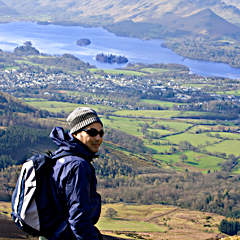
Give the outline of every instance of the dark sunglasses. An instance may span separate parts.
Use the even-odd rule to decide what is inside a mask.
[[[103,130],[99,131],[98,131],[94,128],[90,128],[92,129],[82,129],[82,131],[85,131],[89,136],[94,137],[98,135],[98,133],[101,138],[104,136],[104,131]]]

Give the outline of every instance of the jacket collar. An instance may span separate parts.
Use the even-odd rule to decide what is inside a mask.
[[[53,155],[54,158],[62,155],[66,156],[67,155],[77,155],[90,162],[94,158],[100,157],[99,156],[99,155],[94,153],[83,143],[77,139],[75,138],[68,132],[65,133],[63,128],[59,127],[54,127],[50,134],[50,137],[52,140],[59,148]]]

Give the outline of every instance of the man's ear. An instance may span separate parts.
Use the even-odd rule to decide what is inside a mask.
[[[72,136],[78,139],[79,141],[82,137],[82,133],[80,132],[76,133],[71,134],[74,135]]]

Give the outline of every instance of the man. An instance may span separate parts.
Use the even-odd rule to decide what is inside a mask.
[[[97,222],[100,216],[101,206],[101,197],[96,191],[96,181],[95,170],[91,163],[93,159],[97,157],[97,153],[103,141],[104,132],[102,123],[96,112],[92,109],[85,107],[78,107],[68,116],[67,121],[71,128],[70,133],[65,133],[63,129],[59,127],[54,128],[51,133],[50,136],[54,143],[58,145],[59,149],[52,154],[57,160],[53,170],[53,182],[52,186],[56,201],[56,206],[59,212],[65,213],[66,218],[62,225],[57,230],[54,235],[48,240],[68,240],[72,239],[91,240],[98,240],[102,239],[100,232],[94,226]],[[62,154],[63,157],[59,158]]]

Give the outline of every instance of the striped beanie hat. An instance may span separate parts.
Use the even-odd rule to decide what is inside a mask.
[[[99,122],[102,126],[103,125],[101,121],[96,112],[92,109],[88,107],[79,107],[74,110],[74,111],[70,113],[67,119],[67,121],[71,128],[70,132],[71,134],[76,132],[89,125],[95,122]]]

